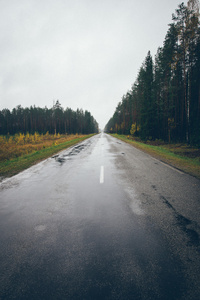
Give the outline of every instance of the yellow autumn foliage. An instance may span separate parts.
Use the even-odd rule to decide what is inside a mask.
[[[48,131],[45,135],[41,134],[41,135],[35,132],[34,134],[26,133],[26,135],[21,133],[16,134],[13,136],[6,136],[0,135],[0,161],[7,160],[21,156],[36,151],[46,148],[58,145],[59,144],[75,139],[78,135],[69,135],[65,134],[61,135],[58,133],[59,134],[50,135]],[[80,138],[84,135],[79,135]]]

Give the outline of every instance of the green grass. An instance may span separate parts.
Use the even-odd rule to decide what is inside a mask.
[[[192,147],[188,147],[190,151],[182,151],[187,147],[180,145],[176,144],[164,145],[166,144],[155,146],[156,145],[151,145],[130,139],[128,136],[122,135],[113,134],[112,136],[113,136],[126,142],[141,150],[162,161],[176,168],[196,177],[200,179],[200,159],[199,150],[197,155],[193,158],[189,157],[187,157],[186,153],[190,153],[189,154],[197,152],[197,149],[193,149]]]
[[[93,135],[86,135],[88,136],[72,139],[74,140],[68,141],[67,141],[63,143],[46,148],[42,149],[43,150],[33,152],[13,159],[1,161],[0,164],[0,177],[4,178],[12,176],[22,171],[39,162],[61,151],[62,150],[66,149],[92,136]]]

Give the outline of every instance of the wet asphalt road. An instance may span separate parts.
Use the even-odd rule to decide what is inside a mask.
[[[200,181],[171,167],[128,145],[105,134],[99,134],[17,175],[0,183],[0,299],[122,299],[169,299],[200,300]]]

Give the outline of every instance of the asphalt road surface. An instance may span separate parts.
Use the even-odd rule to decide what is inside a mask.
[[[103,299],[139,299],[200,300],[200,181],[161,162],[125,143],[105,134],[99,134],[36,165],[12,178],[2,181],[0,185],[0,299],[42,299],[84,299],[88,300]]]

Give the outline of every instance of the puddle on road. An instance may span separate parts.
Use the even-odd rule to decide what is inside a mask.
[[[56,159],[59,163],[63,164],[66,160],[64,157],[59,157]]]
[[[66,153],[62,153],[61,155],[58,154],[51,157],[56,159],[55,160],[61,164],[61,165],[67,161],[67,160],[71,160],[73,156],[74,156],[78,155],[81,151],[87,148],[91,145],[91,142],[86,142],[88,143],[81,144],[73,147],[70,152]]]

